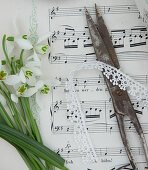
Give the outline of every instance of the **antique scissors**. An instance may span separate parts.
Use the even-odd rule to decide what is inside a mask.
[[[124,146],[131,165],[134,170],[138,170],[137,166],[130,148],[129,141],[128,141],[125,129],[124,120],[124,116],[128,116],[131,121],[133,124],[140,138],[144,151],[147,163],[148,163],[148,149],[144,134],[140,123],[137,116],[130,99],[126,90],[122,90],[116,85],[112,85],[112,84],[109,79],[108,79],[104,76],[105,81],[107,85],[109,92],[111,96],[114,109],[119,129],[123,143]],[[120,67],[117,56],[112,43],[109,33],[105,24],[102,16],[99,12],[97,5],[95,5],[96,15],[97,24],[95,24],[87,9],[85,9],[86,17],[89,30],[93,45],[96,55],[97,60],[103,62],[116,68],[119,69]],[[117,169],[121,169],[123,168],[119,168]]]

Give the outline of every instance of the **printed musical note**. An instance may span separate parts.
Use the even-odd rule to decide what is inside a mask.
[[[98,157],[107,156],[105,157],[112,156],[116,157],[119,156],[126,156],[126,152],[124,148],[122,147],[118,147],[110,148],[108,147],[104,148],[100,148],[99,147],[95,148],[95,149]],[[67,153],[67,149],[65,148],[58,148],[56,151],[56,153],[60,154],[63,158],[71,158],[80,157],[80,155],[77,149],[72,149],[74,148],[70,149],[69,147],[68,151],[69,150],[68,156]],[[131,147],[132,153],[135,155],[144,155],[143,149],[139,147]],[[121,151],[122,149],[122,153]],[[140,153],[139,151],[140,149]]]
[[[87,87],[85,86],[90,87],[104,85],[105,85],[104,79],[102,75],[98,75],[97,77],[76,77],[73,79],[73,83],[75,87]],[[135,75],[131,76],[132,78],[140,83],[145,84],[147,85],[148,81],[148,75],[136,75],[134,76]],[[66,85],[66,82],[69,80],[66,78],[60,78],[61,82],[57,87],[63,87],[63,89]],[[137,108],[138,104],[138,102],[136,106]]]
[[[142,46],[147,44],[148,35],[147,30],[145,27],[136,27],[134,28],[129,29],[111,30],[110,33],[114,48],[123,48],[129,44],[129,47]],[[86,27],[85,26],[84,31],[78,31],[69,25],[64,27],[62,24],[61,29],[61,31],[54,31],[52,36],[53,40],[52,43],[54,43],[57,41],[63,41],[64,46],[62,47],[67,48],[81,48],[82,43],[84,48],[91,47],[92,49],[92,43],[89,34],[88,28]]]

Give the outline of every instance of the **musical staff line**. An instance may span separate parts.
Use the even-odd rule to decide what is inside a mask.
[[[84,88],[92,86],[105,85],[106,85],[104,79],[102,75],[100,75],[96,77],[85,77],[81,78],[83,77],[80,78],[76,77],[73,79],[73,83],[75,87],[84,87]],[[142,84],[147,84],[148,82],[148,75],[134,75],[130,77],[132,77],[132,78]],[[66,78],[57,78],[60,82],[58,86],[53,87],[53,91],[55,87],[55,89],[58,87],[64,87],[66,86],[66,82],[69,80]]]
[[[95,148],[96,153],[98,157],[111,156],[115,157],[118,156],[126,156],[126,152],[124,148],[122,147],[116,147],[108,148],[110,147],[102,148],[96,147],[98,148]],[[60,148],[62,149],[58,148],[58,149],[54,151],[63,157],[64,158],[77,158],[81,156],[77,149],[73,149],[70,147],[68,148]],[[139,155],[144,155],[143,149],[140,147],[131,147],[131,150],[134,156],[135,154],[137,157],[137,155],[141,156]]]
[[[96,132],[96,134],[101,133],[108,133],[110,134],[119,132],[119,127],[118,129],[117,123],[113,124],[105,123],[92,123],[94,124],[87,125],[87,129],[89,133],[95,134]],[[72,134],[74,133],[74,129],[73,125],[69,125],[65,126],[53,126],[52,131],[52,133],[57,135],[57,134],[61,135],[62,134]],[[128,121],[128,122],[125,123],[125,128],[128,133],[136,133],[135,128],[134,128],[132,123]],[[148,123],[141,123],[144,133],[144,134],[148,134]]]
[[[53,8],[49,10],[49,15],[50,19],[53,19],[57,17],[63,17],[67,16],[65,17],[74,16],[81,16],[85,15],[85,12],[84,7],[79,7],[67,8],[53,7]],[[139,17],[139,12],[136,6],[137,5],[115,5],[113,6],[99,6],[99,10],[101,13],[102,14],[122,14],[133,13],[138,14]],[[89,9],[90,15],[95,15],[95,11],[93,7],[87,7],[88,11]]]
[[[54,31],[52,34],[52,38],[56,39],[57,40],[64,40],[66,38],[72,38],[87,39],[89,38],[90,40],[90,35],[88,29],[88,27],[86,26],[84,31],[78,31],[76,30],[72,27],[67,25],[67,26],[61,26],[61,28],[63,27],[64,31]],[[111,38],[117,38],[121,36],[128,37],[138,37],[142,38],[144,35],[147,39],[148,35],[147,28],[145,27],[140,26],[133,28],[129,29],[125,29],[111,30],[109,31]]]
[[[83,55],[71,55],[58,53],[53,56],[51,55],[49,58],[49,62],[52,64],[72,64],[88,62],[96,61],[96,57],[94,53],[87,54]],[[123,52],[117,53],[119,60],[120,61],[133,61],[148,60],[148,52],[142,51],[125,51],[127,52]]]
[[[63,41],[63,44],[65,49],[72,48],[78,48],[82,46],[85,48],[92,47],[92,44],[88,29],[87,25],[84,29],[84,31],[80,31],[74,30],[76,29],[69,25],[63,25],[59,28],[62,30],[54,31],[52,34],[52,41],[50,42],[54,43],[57,41]],[[129,29],[126,29],[110,30],[110,36],[112,40],[115,49],[116,48],[121,48],[125,47],[125,43],[126,41],[126,46],[133,47],[146,45],[147,43],[148,36],[147,29],[146,27],[145,27],[140,26]]]
[[[85,109],[89,109],[92,108],[90,109],[100,108],[104,108],[105,106],[104,106],[106,102],[106,108],[107,107],[111,107],[112,105],[112,101],[106,100],[92,100],[90,101],[80,101],[81,106],[82,104],[82,109],[85,110]],[[56,101],[52,103],[52,108],[54,112],[57,112],[57,110],[64,110],[65,112],[65,109],[68,113],[67,106],[68,103],[64,101]],[[132,101],[131,99],[133,106],[141,107],[140,106],[139,102],[137,102],[137,101],[133,99]]]

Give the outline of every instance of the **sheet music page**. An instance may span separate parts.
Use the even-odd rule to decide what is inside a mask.
[[[73,124],[69,120],[69,111],[67,107],[65,84],[66,85],[68,73],[78,65],[85,62],[94,61],[96,57],[92,45],[88,29],[84,12],[84,6],[87,7],[91,15],[95,18],[94,4],[97,3],[102,14],[109,31],[123,72],[128,74],[141,83],[147,85],[148,77],[148,44],[147,46],[148,36],[147,29],[144,25],[133,0],[90,0],[56,0],[52,1],[50,0],[49,15],[49,29],[52,33],[52,38],[50,39],[51,49],[52,49],[48,59],[45,60],[43,69],[47,77],[51,77],[58,80],[59,84],[52,87],[48,106],[46,101],[46,109],[50,105],[46,114],[47,120],[42,121],[43,119],[41,115],[41,126],[44,133],[47,145],[52,147],[56,152],[66,159],[66,166],[71,170],[112,170],[116,169],[122,165],[129,163],[120,135],[110,96],[101,73],[95,70],[87,70],[77,72],[74,79],[75,88],[79,98],[85,117],[87,128],[89,134],[98,157],[98,162],[91,164],[84,164],[82,161],[81,155],[78,151],[78,147],[75,142],[73,132],[74,134]],[[132,151],[138,164],[139,169],[143,170],[146,166],[144,154],[137,134],[132,124],[128,118],[125,118],[125,126]],[[141,123],[148,142],[148,111],[143,106],[132,97],[132,102],[139,119]],[[48,123],[48,128],[43,125]]]

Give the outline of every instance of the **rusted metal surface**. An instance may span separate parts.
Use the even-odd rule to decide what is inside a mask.
[[[112,99],[114,110],[115,111],[121,137],[128,157],[131,165],[134,170],[138,170],[136,163],[130,149],[130,146],[126,135],[124,123],[124,116],[127,115],[130,119],[134,126],[140,138],[145,154],[145,156],[148,163],[148,150],[146,141],[143,132],[142,128],[135,112],[127,92],[125,89],[125,91],[121,90],[118,86],[111,85],[113,84],[104,76],[108,89]],[[86,17],[90,34],[96,55],[97,60],[118,68],[120,68],[119,62],[109,35],[109,33],[102,17],[98,10],[97,5],[96,7],[97,27],[92,18],[86,8]]]
[[[110,37],[110,35],[108,31],[107,27],[104,22],[102,15],[100,13],[98,8],[96,4],[95,3],[96,12],[97,28],[101,36],[108,51],[109,55],[113,62],[115,67],[119,69],[120,68],[119,61],[118,61],[116,53],[112,43],[112,41]]]

